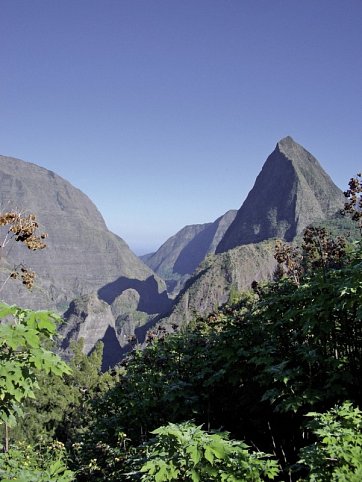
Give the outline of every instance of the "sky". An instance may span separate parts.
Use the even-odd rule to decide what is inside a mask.
[[[213,221],[228,210],[240,208],[267,157],[281,138],[289,135],[314,155],[339,187],[346,190],[349,178],[362,169],[362,0],[0,0],[0,154],[22,159],[52,170],[86,193],[98,207],[110,229],[122,237],[138,255],[153,251],[185,225]]]

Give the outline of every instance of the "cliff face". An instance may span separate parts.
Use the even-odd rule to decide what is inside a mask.
[[[140,299],[135,309],[147,313],[159,313],[168,309],[169,305],[164,283],[131,251],[123,240],[108,230],[100,213],[88,197],[65,180],[54,173],[36,165],[12,158],[0,156],[0,206],[2,212],[15,209],[36,215],[42,230],[47,232],[49,236],[46,240],[47,248],[41,251],[31,252],[19,243],[10,243],[11,250],[3,253],[1,274],[3,281],[13,266],[22,263],[28,266],[37,273],[36,283],[32,291],[28,291],[17,281],[10,280],[2,290],[0,296],[5,301],[37,309],[55,309],[63,314],[74,299],[95,293],[110,305],[126,291],[131,288],[137,291]],[[84,336],[86,350],[95,343],[97,330],[89,329],[90,324],[80,317],[81,329],[73,331],[74,337]],[[102,316],[92,316],[94,303],[87,304],[87,311],[93,318],[92,325],[99,323],[99,332],[105,331],[110,324],[102,321]],[[132,316],[128,321],[128,329],[132,332]],[[122,315],[122,303],[118,301],[117,308]],[[76,323],[75,313],[71,323]]]
[[[274,237],[278,237],[290,241],[310,223],[327,219],[343,207],[344,200],[342,191],[337,187],[312,155],[290,137],[286,137],[278,143],[273,153],[269,156],[256,180],[255,184],[216,249],[216,253],[221,253],[240,245],[259,242]]]
[[[20,246],[8,254],[8,261],[15,263],[23,261],[30,266],[43,278],[54,285],[54,299],[55,303],[67,302],[78,296],[95,291],[122,276],[127,279],[145,280],[153,275],[152,271],[134,255],[123,240],[108,230],[100,213],[87,196],[63,179],[52,172],[30,163],[0,156],[0,203],[2,210],[17,208],[22,211],[36,214],[40,224],[48,234],[46,249],[38,252],[31,252]],[[3,297],[8,298],[4,292]]]
[[[203,233],[212,223],[203,224],[189,225],[183,228],[174,235],[168,239],[166,241],[156,252],[149,255],[143,256],[141,258],[151,269],[165,279],[172,279],[174,273],[175,275],[174,266],[180,254],[187,245],[196,237],[201,233]]]
[[[64,315],[65,322],[60,329],[60,334],[63,339],[63,349],[67,350],[69,348],[71,341],[82,338],[84,342],[83,350],[86,354],[90,354],[98,342],[102,341],[104,348],[103,353],[102,368],[105,370],[113,366],[120,361],[122,352],[120,344],[116,333],[115,320],[112,314],[111,308],[106,302],[99,300],[95,293],[90,295],[85,295],[72,302]]]

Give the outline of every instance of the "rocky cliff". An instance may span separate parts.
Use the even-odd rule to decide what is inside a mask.
[[[1,291],[1,298],[10,303],[15,303],[32,308],[52,308],[64,313],[73,299],[94,293],[110,305],[117,299],[118,315],[122,314],[123,307],[118,297],[131,288],[138,293],[138,302],[135,309],[146,314],[163,312],[170,307],[163,281],[133,253],[122,239],[109,231],[100,213],[87,196],[68,182],[52,172],[36,165],[12,158],[0,156],[0,204],[2,212],[13,209],[36,214],[42,230],[48,232],[47,249],[33,252],[16,243],[9,243],[10,251],[5,251],[1,264],[2,275],[4,280],[13,265],[22,263],[31,267],[37,274],[36,285],[30,293],[19,282],[10,280]],[[96,302],[87,303],[87,312],[93,321],[84,325],[81,315],[82,329],[72,331],[77,336],[84,336],[86,349],[93,344],[98,335],[93,331],[104,332],[111,323],[102,316],[94,317],[100,311],[93,312]],[[132,322],[128,317],[129,331],[132,327]],[[95,328],[98,323],[103,325]],[[75,324],[75,314],[72,319]]]
[[[63,339],[63,346],[66,354],[71,342],[82,338],[84,342],[83,350],[86,354],[90,354],[98,342],[102,341],[104,345],[102,364],[102,369],[105,370],[113,366],[120,361],[122,355],[122,351],[116,331],[115,322],[110,306],[105,302],[99,299],[95,293],[89,295],[85,295],[72,302],[64,315],[64,323],[60,328],[60,335]]]
[[[276,148],[266,161],[253,187],[215,251],[221,253],[240,245],[259,242],[274,237],[282,238],[290,241],[308,225],[313,222],[327,219],[340,210],[344,202],[343,193],[333,182],[323,169],[315,157],[298,144],[290,137],[286,137],[277,143]]]
[[[165,326],[178,325],[189,322],[196,314],[204,315],[210,313],[215,307],[227,302],[231,292],[250,288],[251,282],[270,279],[275,269],[274,251],[275,237],[291,241],[302,232],[307,225],[321,223],[327,227],[329,222],[333,226],[333,219],[340,210],[344,203],[343,193],[333,182],[313,156],[290,137],[280,140],[273,153],[269,156],[257,178],[254,186],[229,226],[217,247],[215,256],[208,256],[191,277],[175,301],[172,311],[160,322]],[[338,227],[340,221],[335,221]]]

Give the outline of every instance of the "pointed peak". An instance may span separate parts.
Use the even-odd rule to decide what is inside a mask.
[[[292,142],[294,144],[296,144],[295,140],[290,136],[285,136],[287,137],[283,137],[283,139],[279,139],[281,140],[277,143],[280,144],[288,144]]]
[[[302,146],[296,142],[294,140],[291,136],[287,136],[279,141],[276,146],[275,151],[280,153],[284,155],[288,159],[292,161],[298,161],[304,162],[308,159],[313,159],[317,164],[319,162]]]
[[[285,148],[293,146],[298,146],[298,145],[291,136],[287,136],[278,141],[277,146],[277,147],[281,148]]]
[[[242,244],[256,243],[274,237],[283,238],[290,241],[310,223],[326,219],[334,215],[343,205],[343,195],[324,170],[314,156],[288,136],[278,142],[274,151],[268,157],[254,185],[222,239],[217,248],[216,253],[221,253]]]

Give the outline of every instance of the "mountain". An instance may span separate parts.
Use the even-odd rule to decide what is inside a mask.
[[[186,281],[208,254],[214,253],[216,248],[224,234],[236,215],[236,210],[230,210],[215,221],[210,223],[191,225],[186,226],[165,242],[155,253],[140,257],[149,267],[165,280],[168,287],[169,292],[178,293]]]
[[[71,340],[85,336],[85,352],[91,352],[97,340],[102,339],[105,345],[104,367],[111,366],[137,341],[143,342],[149,330],[159,322],[168,328],[189,321],[197,314],[206,314],[232,297],[233,292],[249,288],[252,281],[270,279],[275,267],[273,238],[279,237],[291,242],[309,223],[328,222],[343,205],[344,197],[314,157],[288,136],[279,141],[274,151],[267,159],[253,187],[238,212],[230,211],[212,223],[185,227],[165,243],[157,252],[144,257],[145,264],[134,255],[123,240],[108,230],[100,213],[86,195],[52,172],[35,165],[11,158],[0,156],[0,200],[2,212],[13,209],[36,214],[42,230],[48,232],[47,249],[31,253],[22,246],[15,246],[12,251],[1,258],[3,280],[11,271],[13,264],[25,263],[37,272],[37,285],[29,294],[18,281],[9,282],[1,289],[1,297],[6,301],[36,308],[54,308],[63,313],[67,322],[60,330],[64,338],[63,349],[68,350]],[[170,290],[176,298],[172,301],[168,297],[165,284],[159,276],[164,277]]]
[[[276,264],[274,257],[274,251],[275,241],[270,240],[255,244],[251,244],[238,247],[221,254],[208,256],[200,265],[196,271],[187,282],[184,288],[176,299],[172,311],[158,322],[165,327],[177,326],[186,324],[198,315],[206,315],[210,313],[217,307],[225,303],[232,297],[233,293],[250,289],[252,282],[271,279],[275,270]]]
[[[129,290],[137,291],[138,301],[134,308],[147,315],[165,312],[170,306],[163,281],[133,253],[122,239],[109,231],[99,211],[86,195],[53,172],[31,163],[8,157],[0,156],[0,204],[2,213],[14,209],[36,215],[42,230],[48,232],[47,249],[33,252],[14,242],[10,252],[3,253],[2,262],[2,275],[4,280],[12,267],[21,263],[26,264],[37,273],[36,284],[32,291],[26,290],[19,281],[9,280],[1,291],[1,298],[10,303],[15,303],[32,308],[55,309],[61,313],[66,312],[71,302],[76,298],[96,293],[98,298],[110,305],[114,304],[120,312],[112,314],[115,318],[123,312],[122,299],[127,300],[127,296],[121,296]],[[96,303],[88,303],[91,312]],[[105,322],[105,330],[110,322]],[[4,227],[0,233],[4,236]],[[100,316],[99,323],[103,323]],[[86,339],[85,346],[89,346]]]
[[[235,291],[249,289],[253,281],[267,280],[272,277],[276,264],[274,257],[275,245],[275,238],[283,238],[288,241],[295,239],[308,224],[320,225],[338,232],[345,229],[344,223],[336,215],[344,205],[344,197],[342,192],[333,182],[313,156],[289,136],[279,141],[273,152],[266,161],[252,189],[231,223],[217,247],[215,255],[207,257],[189,279],[175,301],[171,312],[160,320],[160,324],[166,327],[187,323],[197,315],[207,315],[217,306],[227,302]]]
[[[253,282],[267,281],[272,279],[277,265],[275,258],[275,238],[258,243],[242,245],[222,253],[208,256],[189,279],[184,288],[176,298],[171,311],[165,316],[160,316],[150,328],[160,325],[169,330],[177,326],[187,324],[197,316],[209,315],[215,308],[228,302],[238,297],[238,293],[250,289]],[[311,223],[312,226],[323,227],[335,237],[342,236],[351,240],[360,238],[360,232],[354,223],[349,219],[342,216],[336,216],[323,221]],[[292,244],[301,245],[303,238],[302,234],[296,237]]]
[[[343,193],[333,182],[320,165],[316,158],[290,137],[286,137],[277,143],[276,148],[266,161],[252,189],[216,249],[216,253],[221,253],[240,245],[259,242],[270,238],[277,237],[290,241],[310,223],[327,219],[340,210],[344,202]]]

